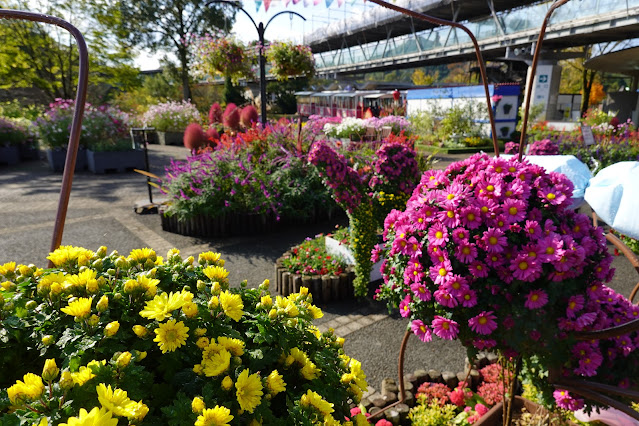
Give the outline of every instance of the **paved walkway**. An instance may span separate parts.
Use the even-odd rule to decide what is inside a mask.
[[[175,246],[185,255],[196,255],[204,250],[220,251],[226,260],[232,284],[247,279],[250,286],[256,286],[267,278],[274,282],[274,262],[282,253],[308,236],[333,230],[335,223],[285,229],[272,234],[250,237],[235,237],[220,239],[201,239],[163,232],[158,215],[139,215],[133,212],[134,203],[148,201],[145,178],[135,173],[96,175],[86,172],[78,172],[74,179],[73,189],[62,243],[82,246],[93,249],[105,244],[110,250],[116,249],[123,254],[128,254],[133,248],[152,247],[160,254]],[[60,188],[61,174],[50,172],[45,163],[36,161],[0,168],[0,264],[11,261],[45,266],[52,235]],[[316,322],[321,329],[335,328],[337,334],[346,338],[345,350],[347,354],[361,360],[371,386],[378,390],[383,377],[396,377],[398,349],[406,328],[406,320],[388,314],[385,306],[369,298],[358,301],[353,300],[320,304],[326,315]],[[405,364],[407,373],[420,368],[457,371],[463,370],[465,352],[459,343],[437,340],[425,345],[413,337],[409,341]],[[161,175],[171,158],[184,159],[188,151],[181,147],[152,145],[150,150],[151,172]],[[636,273],[624,259],[619,258],[614,261],[620,272],[611,287],[627,295],[637,279]],[[442,169],[451,162],[468,157],[447,155],[435,166]]]

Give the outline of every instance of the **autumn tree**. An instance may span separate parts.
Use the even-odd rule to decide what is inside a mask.
[[[435,72],[427,74],[424,70],[420,68],[421,69],[416,69],[413,73],[411,77],[413,84],[420,86],[430,86],[437,82],[439,78],[439,70],[435,70]]]

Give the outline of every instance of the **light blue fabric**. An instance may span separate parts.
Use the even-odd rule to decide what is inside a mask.
[[[573,155],[527,155],[523,157],[530,163],[543,167],[548,172],[556,172],[564,174],[573,184],[574,187],[571,208],[578,208],[583,202],[586,190],[592,177],[592,174],[588,167]],[[501,155],[505,158],[510,158],[514,155]]]
[[[600,218],[609,225],[619,232],[635,239],[639,239],[639,162],[619,162],[603,169],[590,181],[590,185],[585,191],[585,199]]]

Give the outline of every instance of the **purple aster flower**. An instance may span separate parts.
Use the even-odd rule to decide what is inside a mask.
[[[548,300],[548,296],[546,292],[540,289],[536,289],[528,293],[524,306],[529,309],[537,309],[541,308],[547,304]]]

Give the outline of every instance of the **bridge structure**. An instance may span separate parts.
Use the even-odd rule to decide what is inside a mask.
[[[317,75],[329,77],[474,60],[475,54],[471,41],[465,33],[455,28],[437,26],[381,7],[372,9],[364,15],[335,23],[305,35],[305,42],[314,51]],[[486,60],[529,60],[541,23],[552,1],[505,0],[396,0],[396,5],[443,19],[464,23],[475,35]],[[557,59],[565,48],[614,41],[632,39],[639,36],[639,0],[574,0],[560,7],[554,12],[545,36],[543,59]]]

